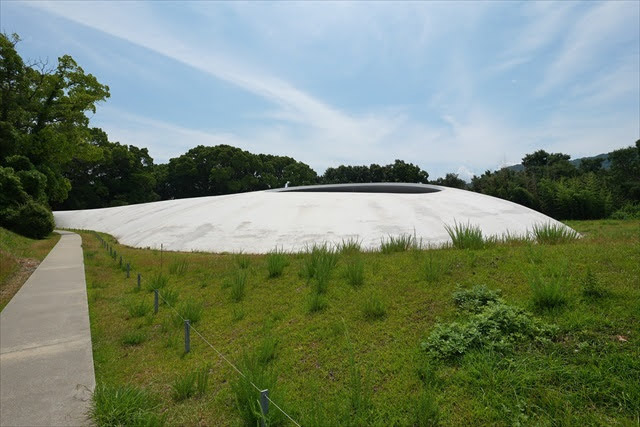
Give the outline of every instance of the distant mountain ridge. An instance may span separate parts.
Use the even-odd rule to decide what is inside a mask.
[[[608,170],[610,167],[609,153],[599,154],[594,156],[586,157],[570,160],[570,163],[574,165],[577,169],[580,165],[583,160],[597,159],[601,158],[604,159],[602,165],[603,169]],[[524,170],[524,166],[521,164],[514,165],[505,167],[505,169],[509,169],[515,171],[520,171]]]

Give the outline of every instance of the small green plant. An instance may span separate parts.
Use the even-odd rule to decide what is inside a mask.
[[[364,299],[362,309],[365,318],[371,320],[376,320],[384,318],[386,314],[386,310],[385,305],[382,299],[375,293],[371,293]]]
[[[237,270],[232,277],[231,282],[231,300],[236,303],[242,301],[245,295],[245,291],[247,279],[247,274],[246,270]]]
[[[122,338],[122,344],[126,346],[136,346],[142,344],[146,339],[146,334],[140,330],[132,331],[126,333]]]
[[[142,299],[137,300],[130,300],[125,303],[130,318],[137,318],[145,316],[150,310],[151,306],[149,302]]]
[[[430,390],[425,390],[418,397],[414,405],[414,426],[423,427],[430,427],[439,425],[440,417],[440,412],[436,400],[436,394]]]
[[[242,307],[233,307],[232,310],[232,321],[236,322],[241,320],[245,317],[245,313]]]
[[[533,294],[532,299],[534,307],[538,310],[545,310],[557,308],[564,306],[567,302],[566,290],[566,280],[561,274],[553,274],[547,277],[543,277],[539,272],[535,271],[530,276],[529,281]]]
[[[370,376],[367,370],[364,376],[356,362],[354,349],[348,334],[348,330],[345,323],[344,331],[345,339],[347,343],[349,368],[349,392],[348,396],[354,423],[356,425],[369,425],[368,418],[372,406],[371,399],[371,391]]]
[[[321,294],[316,292],[312,292],[308,299],[307,305],[307,309],[309,313],[314,313],[322,311],[327,307],[327,301],[325,297]]]
[[[361,241],[356,237],[352,237],[347,239],[343,239],[337,246],[338,252],[344,255],[351,255],[360,253],[362,250]]]
[[[578,239],[579,235],[576,231],[560,223],[543,223],[534,225],[532,233],[537,242],[543,244],[550,244],[550,245],[566,243]]]
[[[244,354],[241,360],[239,368],[246,376],[241,376],[237,375],[231,384],[232,393],[234,394],[236,406],[243,420],[245,425],[257,425],[262,418],[259,402],[259,392],[254,388],[253,384],[258,385],[262,389],[268,389],[272,400],[277,401],[279,405],[282,405],[282,396],[276,386],[276,374],[272,367],[266,367],[260,363],[255,355],[250,355]],[[282,413],[277,410],[269,411],[265,425],[279,425],[284,421]]]
[[[112,386],[103,384],[99,384],[95,389],[93,395],[89,415],[94,424],[98,426],[161,426],[165,424],[164,416],[157,415],[158,409],[158,399],[145,390],[128,385],[120,386]]]
[[[403,252],[412,249],[415,245],[413,236],[409,234],[403,234],[396,237],[392,236],[388,236],[387,240],[382,239],[380,249],[383,254],[388,254],[398,252]]]
[[[154,291],[156,289],[161,289],[167,286],[168,282],[169,281],[167,276],[165,276],[161,273],[155,273],[157,274],[153,275],[146,285],[146,289],[150,292]]]
[[[247,269],[250,265],[251,260],[249,256],[240,252],[234,256],[236,265],[241,269]]]
[[[281,276],[285,268],[288,264],[288,260],[286,255],[283,250],[280,250],[276,249],[268,253],[266,257],[268,276],[270,278],[275,278]]]
[[[179,402],[187,399],[194,395],[196,390],[195,389],[197,374],[196,372],[191,372],[179,376],[172,382],[172,396],[175,402]]]
[[[204,396],[206,392],[208,387],[208,383],[210,372],[210,366],[208,364],[196,371],[196,395],[200,397]]]
[[[584,276],[580,281],[582,291],[582,295],[586,298],[595,299],[605,297],[607,293],[606,289],[602,286],[595,275],[589,267]]]
[[[169,266],[169,273],[173,275],[182,276],[187,272],[189,265],[188,261],[185,259],[175,259]]]
[[[457,287],[453,294],[453,298],[454,302],[459,309],[473,313],[477,313],[483,310],[487,305],[501,301],[500,300],[501,290],[492,290],[484,285],[477,285],[469,289],[464,289]]]
[[[168,288],[160,290],[160,294],[162,297],[163,302],[168,305],[174,307],[178,299],[179,293],[174,289]]]
[[[349,260],[346,265],[344,274],[347,281],[351,286],[356,287],[361,287],[364,283],[364,262],[360,257]]]
[[[190,323],[193,324],[197,323],[201,318],[203,310],[203,305],[190,299],[184,302],[178,307],[178,311],[182,317],[182,318],[190,320]],[[178,323],[182,324],[182,320],[176,317],[178,319]]]
[[[465,224],[454,221],[454,226],[446,225],[444,226],[452,241],[453,247],[460,249],[481,249],[485,247],[485,242],[480,227],[476,225],[472,225],[469,223]]]

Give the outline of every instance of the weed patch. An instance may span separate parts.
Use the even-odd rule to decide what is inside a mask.
[[[165,424],[165,417],[157,415],[158,405],[158,399],[147,391],[143,389],[130,386],[118,386],[118,387],[101,384],[96,387],[93,394],[91,408],[89,413],[90,417],[95,424],[99,426],[161,426]]]
[[[404,234],[397,236],[389,236],[387,240],[382,239],[380,249],[383,254],[387,254],[399,252],[404,252],[410,250],[414,245],[414,239],[412,235],[408,234]]]
[[[562,224],[556,223],[544,223],[540,224],[537,224],[533,226],[532,234],[537,242],[543,244],[548,244],[552,245],[566,243],[578,239],[579,235],[576,231]]]
[[[543,277],[539,272],[535,271],[530,274],[529,282],[533,293],[532,298],[533,306],[538,310],[546,310],[558,308],[564,306],[568,300],[566,293],[566,289],[568,282],[564,276],[556,272],[547,277]]]
[[[454,247],[458,249],[481,249],[485,247],[485,242],[480,227],[476,225],[458,223],[454,221],[454,226],[446,225],[444,226],[451,239]]]

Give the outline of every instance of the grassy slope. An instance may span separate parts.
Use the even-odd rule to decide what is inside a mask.
[[[241,303],[231,303],[228,282],[238,268],[235,255],[163,253],[164,272],[169,276],[169,286],[179,292],[178,304],[189,299],[205,303],[203,318],[194,326],[234,363],[257,348],[265,336],[278,337],[277,357],[269,364],[278,373],[279,404],[305,425],[317,418],[321,424],[345,423],[354,417],[347,403],[352,392],[347,332],[353,347],[356,366],[367,380],[372,402],[355,423],[411,425],[416,422],[418,402],[426,387],[434,390],[441,424],[456,425],[470,422],[506,425],[521,422],[583,424],[635,424],[640,418],[640,223],[636,221],[593,221],[569,223],[586,237],[574,243],[552,246],[523,244],[500,246],[474,251],[448,249],[390,254],[372,253],[361,255],[365,262],[365,285],[354,290],[342,276],[348,257],[342,255],[329,283],[327,310],[308,315],[306,306],[311,287],[298,275],[305,255],[292,255],[282,278],[267,279],[265,256],[251,256],[246,296]],[[127,304],[143,300],[152,306],[152,292],[135,292],[135,277],[128,280],[91,233],[83,233],[96,375],[99,383],[141,385],[160,396],[170,424],[235,425],[242,423],[229,385],[238,375],[198,338],[192,336],[192,353],[182,355],[182,327],[172,323],[173,312],[161,306],[159,314],[129,319]],[[419,373],[430,361],[419,345],[438,321],[446,322],[457,318],[451,295],[457,285],[485,284],[502,290],[506,302],[533,311],[528,275],[535,269],[545,274],[551,269],[560,270],[567,275],[568,304],[564,308],[536,313],[537,317],[559,326],[558,338],[545,348],[525,348],[506,356],[475,351],[457,361],[435,365],[435,373],[426,386]],[[207,364],[213,368],[206,396],[174,404],[171,398],[171,383],[179,376]],[[138,250],[117,245],[118,250],[143,276],[143,286],[160,267],[160,252],[151,250]],[[589,265],[610,295],[600,300],[582,299],[579,283]],[[381,320],[367,320],[362,311],[363,301],[374,292],[385,302],[386,316]],[[124,334],[139,329],[148,339],[138,347],[121,344]],[[441,272],[432,284],[424,279],[424,266],[429,256]],[[169,265],[185,260],[189,265],[184,275],[169,274]]]
[[[52,234],[44,240],[36,240],[24,237],[0,227],[0,291],[0,311],[5,307],[16,292],[17,292],[28,277],[28,272],[21,274],[21,260],[30,259],[34,261],[29,264],[33,267],[43,260],[60,238],[58,234]]]

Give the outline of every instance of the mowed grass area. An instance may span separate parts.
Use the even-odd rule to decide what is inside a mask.
[[[45,239],[41,240],[27,238],[0,227],[0,311],[3,309],[28,278],[31,273],[37,266],[48,254],[53,247],[59,241],[60,235],[53,233]]]
[[[472,424],[635,425],[640,421],[640,221],[570,221],[584,238],[561,244],[535,244],[514,239],[504,244],[489,244],[478,250],[447,249],[360,253],[352,241],[338,254],[283,254],[277,251],[270,255],[178,253],[134,249],[116,244],[112,238],[102,234],[133,268],[129,279],[92,232],[82,232],[96,375],[103,410],[111,389],[122,386],[121,395],[133,396],[121,411],[121,419],[104,410],[99,425],[143,418],[147,424],[190,425],[251,425],[258,395],[240,381],[240,376],[192,331],[190,354],[183,354],[183,325],[172,309],[161,302],[159,314],[153,315],[153,281],[162,287],[164,297],[182,313],[188,312],[198,332],[261,387],[270,389],[272,399],[302,425],[460,425]],[[271,425],[290,425],[271,405]],[[533,325],[529,335],[509,328],[515,325]],[[135,290],[137,272],[142,273],[142,291]],[[510,341],[495,338],[508,333]]]

